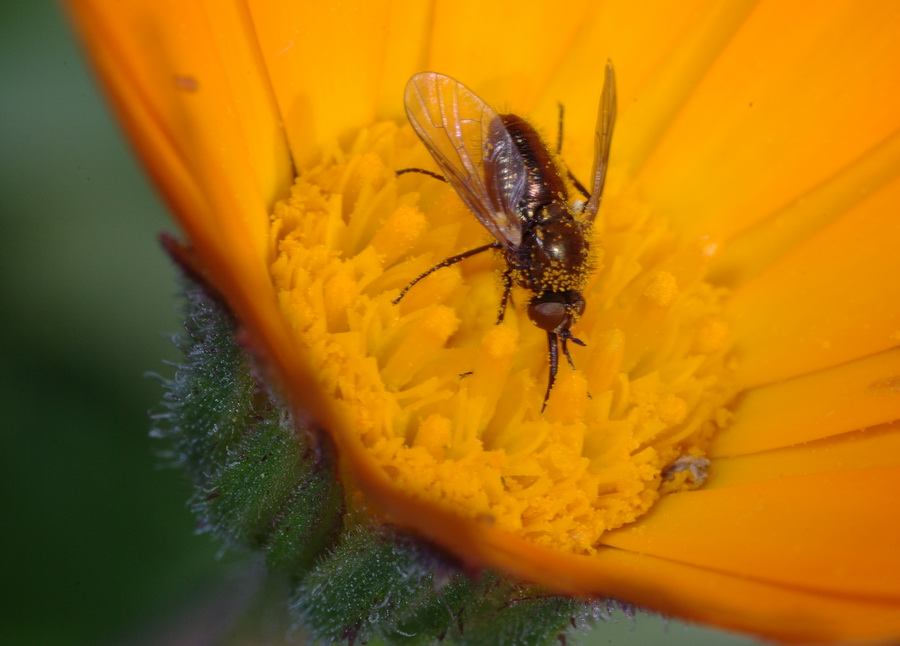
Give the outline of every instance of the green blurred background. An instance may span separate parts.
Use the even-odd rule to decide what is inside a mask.
[[[4,644],[213,644],[221,628],[229,634],[229,616],[254,586],[253,567],[234,555],[222,558],[208,536],[194,534],[194,521],[185,503],[190,490],[178,471],[162,468],[146,416],[160,398],[160,387],[146,372],[169,373],[163,362],[178,360],[169,338],[178,328],[175,272],[156,242],[159,231],[174,230],[102,100],[60,9],[48,0],[21,2],[2,0],[0,9],[0,216],[2,238],[2,409],[7,421],[2,431],[2,490],[5,601],[0,606],[0,641]],[[599,626],[586,644],[746,644],[754,642],[651,617],[639,617],[635,627],[622,617],[617,623]]]

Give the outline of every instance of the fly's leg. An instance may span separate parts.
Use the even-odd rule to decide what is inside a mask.
[[[470,257],[491,249],[498,249],[503,247],[500,243],[491,243],[462,253],[445,259],[425,272],[421,274],[411,281],[400,293],[397,298],[392,301],[392,304],[397,305],[411,288],[418,282],[432,273],[442,268],[450,266]]]
[[[507,305],[510,295],[512,287],[512,272],[507,268],[503,273],[501,278],[503,290],[496,323],[497,325],[501,324],[504,318]]]
[[[423,174],[438,180],[446,183],[447,181],[445,177],[437,173],[423,169],[417,168],[408,168],[399,170],[395,171],[395,173],[398,176],[404,174],[413,172]]]
[[[565,109],[563,103],[558,103],[558,133],[556,151],[557,156],[561,156],[563,141],[563,135],[564,113]],[[566,170],[568,178],[576,189],[583,195],[585,199],[589,199],[590,195],[586,189],[567,167]],[[416,169],[407,169],[411,171]]]
[[[548,351],[549,373],[548,384],[541,410],[542,414],[545,409],[552,389],[555,383],[558,369],[559,353],[559,345],[561,345],[563,353],[572,369],[575,369],[574,363],[570,354],[568,347],[568,341],[572,341],[575,344],[584,347],[586,344],[572,335],[567,329],[558,334],[553,332],[548,332]]]
[[[548,346],[549,372],[548,384],[541,410],[541,414],[545,410],[549,397],[551,391],[555,382],[558,368],[558,341],[556,333],[552,332],[547,332]]]
[[[563,352],[572,370],[576,369],[568,348],[567,342],[570,341],[579,346],[583,347],[587,346],[583,341],[573,336],[569,330],[564,330],[559,335],[561,342]]]

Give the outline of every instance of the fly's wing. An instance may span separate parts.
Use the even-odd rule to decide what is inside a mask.
[[[606,178],[613,128],[615,123],[617,106],[615,75],[611,62],[607,62],[605,79],[600,104],[595,132],[595,155],[592,173],[592,187],[589,199],[583,210],[587,222],[592,222],[598,212]]]
[[[449,183],[479,220],[498,241],[508,247],[518,247],[522,238],[522,225],[514,209],[525,190],[525,166],[517,147],[494,110],[462,84],[447,76],[431,72],[424,72],[412,76],[405,89],[405,106],[409,121],[433,157]]]

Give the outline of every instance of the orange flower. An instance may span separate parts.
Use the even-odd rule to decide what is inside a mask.
[[[311,8],[292,3],[198,4],[72,1],[73,14],[126,128],[185,230],[210,281],[223,293],[298,414],[332,432],[348,480],[392,522],[411,527],[473,565],[498,567],[563,593],[611,596],[668,614],[788,641],[888,639],[900,636],[900,524],[892,490],[900,478],[900,304],[893,282],[900,273],[900,96],[891,83],[900,70],[899,17],[893,4],[829,3],[812,11],[802,3],[655,3],[650,9],[625,2],[553,8],[452,3]],[[567,106],[564,156],[577,176],[588,173],[603,65],[612,59],[619,78],[619,114],[606,193],[597,226],[598,264],[576,332],[589,344],[574,353],[579,372],[563,367],[545,415],[539,411],[546,370],[545,338],[515,306],[502,326],[492,327],[499,294],[490,257],[438,273],[396,308],[390,301],[410,279],[436,261],[479,244],[485,233],[448,188],[424,177],[393,177],[394,169],[432,164],[402,117],[403,84],[415,72],[430,68],[459,78],[495,107],[511,107],[552,131],[557,100]],[[700,464],[710,458],[709,479],[674,467]]]

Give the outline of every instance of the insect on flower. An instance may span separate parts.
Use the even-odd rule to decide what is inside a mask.
[[[582,292],[591,271],[590,231],[599,208],[605,181],[616,110],[615,74],[608,62],[595,131],[596,138],[591,191],[587,192],[550,152],[534,128],[518,115],[497,113],[464,85],[445,75],[427,71],[412,76],[405,89],[405,107],[409,121],[443,173],[443,176],[416,169],[404,169],[397,172],[423,172],[449,183],[496,241],[449,257],[409,282],[393,302],[397,305],[413,285],[433,272],[490,249],[503,251],[507,265],[502,274],[503,293],[496,323],[502,323],[513,283],[533,293],[527,308],[529,319],[547,333],[549,377],[542,408],[543,412],[556,378],[560,346],[571,367],[575,368],[567,344],[586,345],[572,334],[571,329],[585,311],[585,301]],[[579,210],[570,205],[566,175],[587,200]]]

